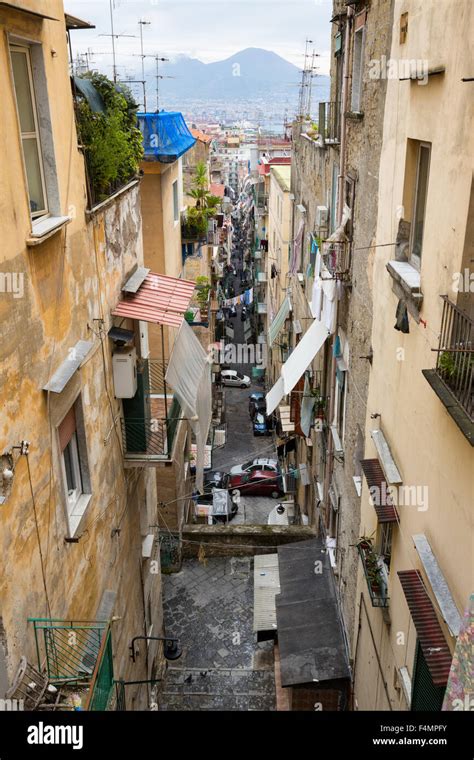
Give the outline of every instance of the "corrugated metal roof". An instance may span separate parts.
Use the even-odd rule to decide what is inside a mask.
[[[256,555],[254,559],[254,607],[253,632],[276,630],[277,625],[276,614],[275,596],[280,593],[280,586],[278,566],[278,554]]]
[[[365,476],[369,489],[376,488],[377,490],[376,494],[371,493],[372,500],[377,516],[378,522],[382,523],[391,522],[398,522],[398,516],[397,511],[389,494],[387,494],[387,485],[384,473],[378,459],[371,459],[361,460],[361,466]],[[383,498],[384,504],[381,499],[383,494]]]
[[[448,680],[452,657],[432,603],[429,597],[419,571],[415,570],[397,571],[402,587],[426,662],[435,686],[445,686]]]
[[[152,323],[180,327],[184,313],[188,308],[195,286],[195,282],[167,276],[150,272],[135,293],[125,293],[123,298],[111,313],[115,316],[140,320]]]

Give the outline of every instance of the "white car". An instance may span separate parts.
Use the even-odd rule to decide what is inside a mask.
[[[278,473],[279,469],[278,461],[276,459],[264,458],[257,458],[248,462],[232,467],[230,471],[230,475],[239,475],[245,473],[249,474],[255,471],[273,472]]]
[[[235,370],[229,370],[222,370],[221,375],[221,381],[223,385],[233,387],[247,388],[251,386],[251,381],[249,377]]]

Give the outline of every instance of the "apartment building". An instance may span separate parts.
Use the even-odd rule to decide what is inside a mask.
[[[360,709],[442,710],[451,663],[472,591],[472,546],[473,524],[472,475],[473,410],[472,403],[472,349],[473,297],[469,274],[472,256],[473,194],[472,84],[466,60],[456,51],[467,47],[473,12],[471,3],[460,0],[442,6],[411,1],[394,3],[392,40],[389,62],[379,176],[379,197],[373,261],[373,291],[372,362],[368,390],[361,513],[354,682],[356,707]],[[469,684],[461,674],[457,691],[462,703],[469,690]],[[469,671],[465,649],[460,648],[457,670]],[[456,49],[443,43],[447,35],[457,39]],[[464,657],[464,666],[459,669],[459,657]]]
[[[121,704],[138,710],[150,704],[150,684],[127,684],[157,678],[163,651],[158,642],[149,642],[132,661],[129,648],[134,636],[159,635],[162,627],[160,568],[155,486],[150,470],[125,468],[121,434],[122,400],[133,385],[133,366],[146,344],[146,324],[112,316],[127,281],[143,263],[138,167],[116,167],[122,181],[99,185],[85,131],[79,143],[74,112],[90,106],[75,88],[74,103],[68,67],[67,35],[89,24],[65,15],[61,0],[34,3],[34,11],[15,1],[0,7],[2,101],[0,135],[7,159],[1,174],[2,237],[0,310],[2,321],[1,363],[0,490],[3,569],[0,584],[0,697],[20,698],[29,683],[26,706],[33,710],[48,699],[47,683],[56,684],[58,704],[92,710],[105,709],[115,697],[115,681],[120,681]],[[100,112],[104,127],[110,128],[100,92],[88,89]],[[126,372],[117,371],[117,359],[125,356]],[[84,152],[89,163],[86,177]]]

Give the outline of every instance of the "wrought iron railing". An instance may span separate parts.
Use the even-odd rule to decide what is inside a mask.
[[[57,619],[29,618],[28,622],[33,623],[38,664],[38,670],[45,671],[49,681],[55,683],[70,683],[79,682],[89,684],[89,692],[84,709],[97,710],[106,710],[113,686],[112,644],[110,628],[107,621],[80,621]]]
[[[331,274],[337,279],[342,279],[350,272],[350,243],[347,241],[334,241],[336,242],[323,241],[321,254],[323,262]]]
[[[169,386],[165,384],[165,376],[168,364],[160,359],[147,359],[142,361],[148,365],[149,387],[149,392],[152,394],[165,394],[165,387],[170,396],[172,395],[172,391]]]
[[[371,600],[372,606],[385,608],[389,606],[388,589],[384,572],[380,564],[381,560],[374,550],[372,543],[369,539],[362,538],[357,544],[357,549],[361,559],[369,593]]]
[[[121,425],[123,448],[126,458],[171,458],[176,431],[179,421],[184,418],[180,416],[179,403],[176,409],[177,402],[174,398],[168,418],[138,418],[126,417],[121,420]]]
[[[319,110],[318,131],[325,142],[339,143],[340,139],[340,110],[338,102],[319,102]]]
[[[437,352],[436,373],[451,392],[472,421],[474,416],[473,393],[472,383],[474,362],[473,335],[473,319],[452,302],[445,295],[441,297],[443,301],[443,309],[439,342]]]

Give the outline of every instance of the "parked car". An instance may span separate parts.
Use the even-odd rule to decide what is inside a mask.
[[[233,387],[247,388],[250,386],[251,382],[249,377],[235,370],[230,369],[226,369],[221,372],[221,381],[223,385]]]
[[[253,392],[249,397],[249,414],[252,421],[258,412],[265,413],[266,407],[265,394],[262,392]]]
[[[231,478],[233,475],[248,474],[257,471],[279,473],[280,471],[277,459],[265,458],[257,458],[242,464],[233,466],[230,471]]]
[[[274,471],[257,470],[250,473],[244,473],[237,475],[231,475],[230,480],[230,484],[231,488],[239,490],[244,496],[251,495],[271,496],[273,498],[278,498],[284,493],[282,479],[280,474]]]
[[[219,471],[209,471],[204,473],[204,493],[211,493],[213,488],[224,489],[228,489],[229,479],[229,474],[225,472]]]
[[[253,432],[254,436],[271,435],[271,418],[267,418],[265,414],[261,412],[257,412],[254,418],[253,423]]]
[[[195,500],[197,510],[200,505],[205,506],[212,506],[211,514],[213,523],[228,522],[238,513],[238,500],[231,495],[227,490],[211,489],[211,492],[198,495]]]

